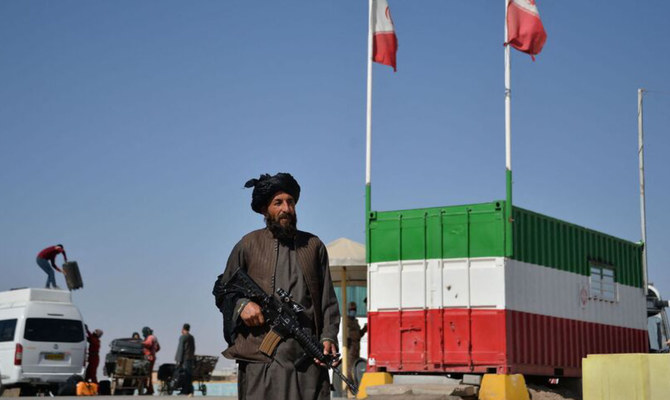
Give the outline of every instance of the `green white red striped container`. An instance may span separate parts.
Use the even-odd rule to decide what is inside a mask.
[[[588,354],[648,352],[646,301],[642,285],[642,245],[516,207],[512,208],[511,230],[503,201],[491,203],[370,213],[368,224],[368,248],[369,365],[371,369],[393,372],[478,372],[517,373],[553,376],[580,376],[581,358]]]

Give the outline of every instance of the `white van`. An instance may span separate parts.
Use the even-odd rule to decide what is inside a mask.
[[[67,290],[24,288],[0,292],[0,380],[3,387],[21,387],[23,391],[30,392],[41,386],[54,386],[74,374],[83,376],[85,368],[86,342],[85,330],[81,314],[71,299],[71,293]]]

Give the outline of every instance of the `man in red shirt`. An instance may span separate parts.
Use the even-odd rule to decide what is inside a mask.
[[[36,261],[38,265],[48,276],[46,284],[46,288],[52,287],[56,289],[60,288],[56,285],[54,269],[60,272],[62,272],[55,263],[55,259],[58,254],[62,254],[65,262],[67,262],[67,258],[66,253],[62,244],[56,244],[58,245],[47,247],[38,253]]]

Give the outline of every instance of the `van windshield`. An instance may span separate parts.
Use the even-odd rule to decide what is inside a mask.
[[[38,342],[57,342],[74,343],[83,341],[84,338],[82,322],[78,320],[59,319],[47,318],[27,318],[24,336],[26,340]]]
[[[15,328],[16,328],[17,319],[9,319],[5,320],[0,320],[0,342],[14,341]]]

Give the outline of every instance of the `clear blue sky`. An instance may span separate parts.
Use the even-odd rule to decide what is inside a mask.
[[[220,317],[209,292],[233,245],[244,233],[262,226],[262,218],[249,209],[251,191],[242,188],[245,181],[262,173],[291,172],[304,189],[298,206],[299,226],[320,236],[325,243],[344,236],[363,243],[367,2],[363,1],[53,1],[0,1],[0,290],[23,286],[42,287],[47,277],[35,264],[36,252],[51,244],[64,243],[70,257],[80,263],[86,288],[73,294],[90,327],[104,329],[103,353],[109,340],[151,325],[163,346],[157,363],[171,362],[182,322],[190,322],[200,354],[216,354],[224,348]],[[637,143],[637,88],[650,89],[645,101],[647,197],[650,278],[670,296],[669,171],[670,137],[670,2],[660,0],[591,2],[537,0],[549,40],[536,62],[515,50],[512,55],[512,109],[514,196],[519,206],[631,240],[640,240]],[[399,39],[398,72],[379,64],[374,67],[374,131],[371,208],[384,210],[481,202],[504,199],[503,1],[389,1]]]

